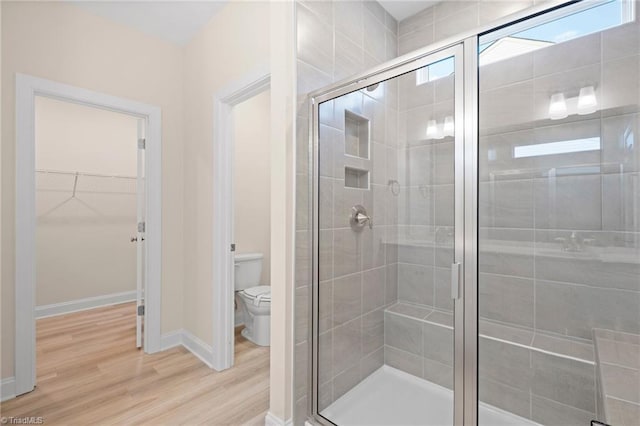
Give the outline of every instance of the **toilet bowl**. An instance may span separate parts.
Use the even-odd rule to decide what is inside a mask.
[[[239,253],[235,255],[235,280],[234,287],[236,291],[236,300],[238,307],[241,311],[245,327],[242,331],[242,335],[250,341],[261,346],[270,346],[270,325],[271,291],[270,286],[259,285],[259,281],[261,273],[263,255],[260,253]]]
[[[242,331],[242,335],[249,340],[261,346],[270,346],[270,320],[271,298],[271,291],[270,286],[255,286],[239,292],[240,298],[243,302],[245,310],[245,327]]]

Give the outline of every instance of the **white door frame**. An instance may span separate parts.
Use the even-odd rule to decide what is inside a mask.
[[[157,107],[19,73],[16,76],[16,177],[15,294],[15,371],[16,395],[32,391],[36,382],[35,289],[36,279],[35,238],[36,234],[35,175],[35,96],[41,96],[132,115],[145,119],[147,124],[145,169],[146,177],[146,247],[145,317],[144,350],[148,353],[160,351],[161,264],[161,109]]]
[[[234,174],[233,107],[269,89],[270,85],[270,73],[268,67],[260,67],[216,92],[213,98],[213,193],[213,309],[212,316],[213,324],[212,367],[219,371],[232,367],[234,362],[234,256],[230,246],[234,243]]]

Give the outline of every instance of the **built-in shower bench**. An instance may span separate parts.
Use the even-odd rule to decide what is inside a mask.
[[[601,329],[594,329],[593,334],[596,351],[598,391],[597,400],[599,408],[604,414],[605,421],[609,424],[617,426],[636,426],[640,420],[640,335]]]
[[[594,346],[590,341],[586,340],[535,332],[531,330],[515,327],[480,319],[479,324],[479,333],[481,338],[486,338],[529,349],[552,353],[556,355],[575,359],[583,362],[595,364]],[[398,302],[385,310],[386,314],[397,315],[409,319],[436,326],[453,329],[453,317],[452,313],[433,308],[425,305],[420,305],[404,302]]]
[[[593,341],[542,333],[485,320],[479,320],[479,395],[483,402],[543,424],[590,424],[591,420],[599,418],[596,412],[596,365]],[[385,309],[385,364],[451,389],[453,377],[453,314],[429,306],[398,302]]]

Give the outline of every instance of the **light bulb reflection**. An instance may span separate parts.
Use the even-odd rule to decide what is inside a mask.
[[[549,110],[549,116],[552,120],[556,120],[566,118],[568,115],[566,101],[563,93],[557,93],[552,96],[550,101]]]
[[[430,120],[427,122],[426,137],[429,139],[436,138],[438,132],[436,120]]]
[[[454,120],[452,116],[446,116],[444,120],[443,130],[444,136],[453,136],[455,131]]]
[[[577,108],[577,113],[580,115],[584,115],[593,113],[597,111],[597,101],[594,88],[593,86],[588,86],[580,89]]]

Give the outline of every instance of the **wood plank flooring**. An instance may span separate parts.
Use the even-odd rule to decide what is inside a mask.
[[[38,320],[37,325],[37,369],[38,385],[34,391],[0,404],[1,416],[25,417],[43,416],[45,425],[57,425],[192,424],[221,425],[263,424],[269,401],[269,348],[256,346],[244,338],[236,330],[235,367],[220,373],[210,369],[184,348],[178,347],[151,356],[135,348],[135,303],[128,303],[98,309]]]

